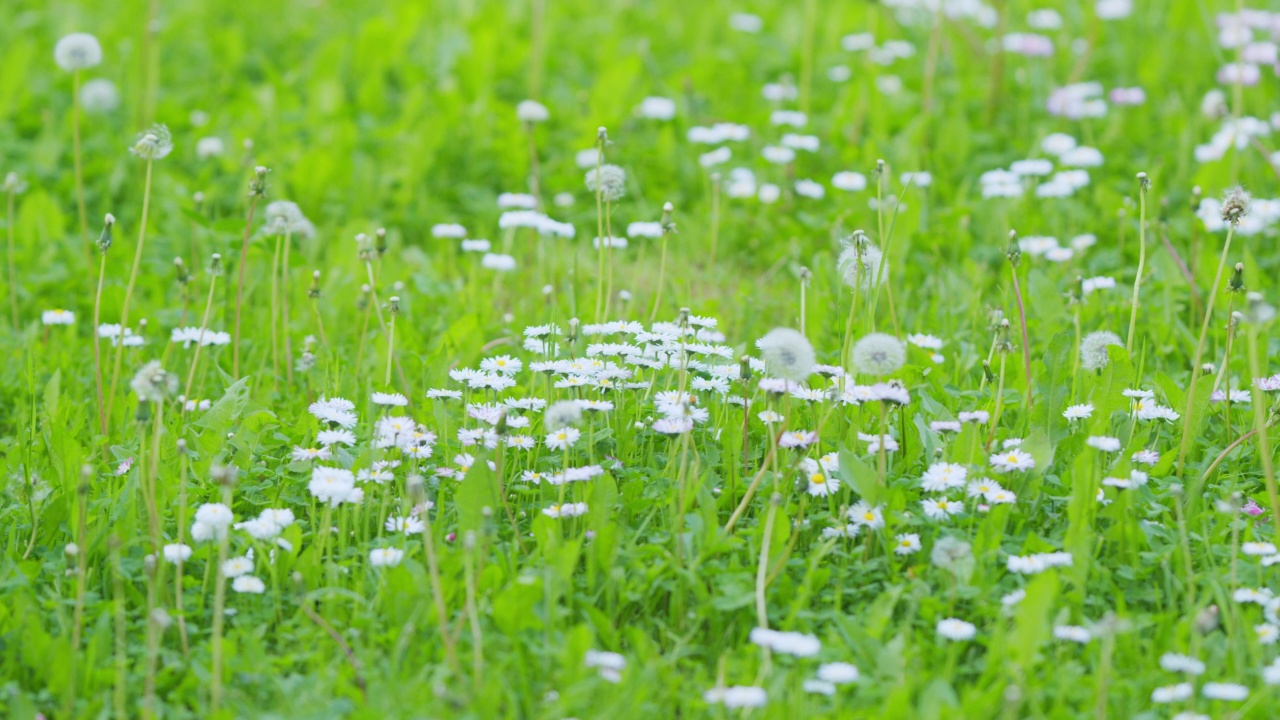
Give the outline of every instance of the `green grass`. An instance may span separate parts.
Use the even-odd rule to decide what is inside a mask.
[[[1231,114],[1268,120],[1277,97],[1269,65],[1257,87],[1218,85],[1214,75],[1237,51],[1219,46],[1215,15],[1234,3],[1140,2],[1130,18],[1098,22],[1091,3],[1062,3],[1051,57],[998,54],[999,32],[964,18],[914,24],[880,3],[543,1],[191,3],[11,2],[0,25],[0,173],[15,171],[27,185],[0,202],[5,254],[0,377],[0,713],[6,717],[555,718],[621,717],[1168,718],[1183,710],[1235,718],[1272,718],[1278,697],[1263,675],[1278,653],[1257,634],[1269,610],[1232,599],[1239,588],[1278,588],[1274,567],[1240,551],[1244,542],[1276,542],[1268,485],[1273,394],[1253,389],[1254,404],[1209,402],[1218,372],[1191,373],[1207,299],[1215,297],[1203,355],[1237,391],[1273,373],[1269,318],[1227,326],[1248,301],[1226,287],[1239,261],[1244,288],[1277,300],[1270,201],[1253,203],[1263,231],[1233,235],[1221,285],[1212,286],[1227,232],[1196,217],[1194,203],[1240,184],[1260,199],[1276,195],[1269,134],[1207,163],[1194,155],[1224,124],[1200,112],[1206,91],[1222,88]],[[850,383],[901,382],[912,401],[902,406],[769,396],[752,379],[730,383],[751,412],[693,384],[712,377],[704,367],[634,368],[641,389],[554,388],[563,377],[530,372],[523,328],[555,322],[563,359],[628,336],[572,337],[570,319],[597,322],[597,205],[574,155],[594,147],[599,126],[609,133],[604,160],[626,169],[626,195],[609,209],[614,236],[674,205],[663,274],[660,239],[635,238],[612,256],[611,320],[680,322],[682,308],[717,320],[731,368],[773,327],[803,328],[821,364],[850,366],[841,348],[873,331],[941,337],[940,360],[914,344],[888,378],[855,372]],[[576,423],[583,436],[567,451],[548,449],[541,411],[509,412],[510,433],[534,438],[534,449],[463,447],[457,431],[487,427],[456,400],[427,398],[436,387],[464,391],[466,401],[605,399],[615,406]],[[1105,157],[1069,198],[983,198],[981,174],[1036,156],[1049,133],[1068,133]],[[79,79],[107,78],[120,90],[117,109],[80,116],[87,227],[77,209],[71,75],[52,62],[55,42],[76,30],[97,35],[105,59]],[[966,511],[944,522],[925,517],[921,476],[937,461],[999,480],[1018,499],[983,510],[959,488],[944,493]],[[100,340],[106,432],[102,432],[93,344],[103,214],[116,216],[102,282],[101,322],[119,323],[131,272],[138,272],[127,324],[147,342],[123,350],[117,391],[109,393],[116,348]],[[227,499],[239,523],[273,507],[294,512],[281,547],[232,528],[225,543],[192,541],[195,508]],[[1146,102],[1076,121],[1047,113],[1048,94],[1071,80],[1145,89]],[[543,211],[577,230],[573,240],[499,228],[498,194],[530,192],[532,146]],[[327,509],[309,490],[314,465],[364,471],[380,460],[400,460],[389,483],[362,483],[363,500]],[[291,459],[329,426],[307,411],[321,396],[354,402],[356,443],[316,463]],[[888,281],[854,292],[836,266],[842,243],[858,228],[888,255]],[[1126,340],[1142,237],[1147,247],[1133,342],[1095,372],[1076,367],[1079,336],[1106,329]],[[376,445],[374,422],[385,415],[408,417],[439,437],[426,459]],[[728,163],[706,170],[687,131],[722,121],[751,127]],[[690,390],[709,418],[686,435],[656,433],[656,393]],[[136,268],[147,164],[128,150],[153,121],[173,131],[174,153],[154,162],[141,264]],[[286,242],[265,230],[267,202],[292,200],[315,225],[315,237],[288,236],[287,284],[274,293]],[[1060,263],[1027,252],[1009,262],[1010,230],[1022,237],[1096,235],[1097,244]],[[526,363],[510,390],[468,389],[449,374],[504,354]],[[431,227],[455,221],[515,259],[515,271],[498,274]],[[233,332],[242,269],[241,344],[191,349],[168,341],[173,327],[199,326],[208,302],[209,330]],[[911,43],[915,53],[884,67],[840,45],[854,31]],[[822,648],[813,658],[763,650],[748,637],[759,626],[814,635]],[[785,131],[816,135],[822,146],[783,168],[760,157]],[[163,402],[140,402],[129,382],[152,359],[177,378]],[[825,536],[858,501],[880,507],[885,526],[848,539]],[[861,677],[828,697],[804,689],[822,663],[854,663]],[[235,592],[216,562],[251,551],[263,594]],[[731,168],[783,187],[777,203],[728,196]],[[837,455],[834,494],[810,497],[801,460]],[[1139,449],[1160,453],[1143,487],[1096,492],[1104,478],[1128,477]],[[763,687],[767,704],[731,710],[703,698],[709,689]],[[1031,576],[1009,571],[1009,557],[1064,551],[1074,562]],[[997,475],[990,454],[1017,439],[1036,467]],[[1144,388],[1178,420],[1136,420],[1127,388]],[[428,532],[394,533],[383,522],[426,499]],[[603,474],[559,487],[522,476],[598,464]],[[1164,652],[1197,656],[1208,668],[1198,679],[1160,669]],[[676,100],[674,120],[640,119],[633,110],[648,95]],[[617,684],[584,662],[591,649],[626,657]],[[809,450],[770,449],[782,429],[820,432]],[[533,96],[551,111],[530,136],[514,107]],[[1027,32],[1028,1],[1001,2],[1008,32]],[[772,109],[808,107],[804,130],[770,126]],[[194,549],[182,567],[146,558],[179,539]],[[936,629],[948,617],[975,624],[973,640],[945,641]],[[947,434],[930,426],[984,410],[994,421]],[[877,160],[901,209],[874,210]],[[797,101],[769,103],[760,88],[775,81],[800,85]],[[1151,692],[1187,679],[1193,699],[1157,705]],[[866,174],[868,189],[848,194],[830,185],[839,170]],[[1205,697],[1210,681],[1247,686],[1241,703]],[[764,20],[758,35],[732,31],[728,17],[747,10]],[[858,437],[884,428],[900,447],[881,456]],[[566,501],[586,503],[582,517],[551,519],[542,509]],[[1077,305],[1078,277],[1116,279]],[[822,200],[796,195],[791,182],[808,177],[827,188]],[[465,451],[475,460],[459,479],[437,476]],[[374,548],[404,550],[396,567],[373,567]],[[374,406],[372,392],[403,392],[407,408]],[[1089,627],[1086,644],[1055,638],[1057,626]],[[72,326],[42,325],[42,311],[73,311]],[[919,534],[920,552],[895,554],[899,533]],[[197,158],[202,137],[222,138],[222,156]],[[1137,172],[1151,177],[1142,233]],[[1089,436],[1117,437],[1120,453],[1093,450]],[[250,195],[255,166],[268,166],[265,194]],[[206,410],[178,402],[189,377]],[[357,245],[386,227],[386,253]],[[1064,409],[1092,403],[1091,418],[1067,422]],[[933,182],[905,187],[900,174],[921,169]],[[1250,516],[1225,505],[1251,500],[1265,512]],[[896,95],[876,89],[891,74],[904,84]],[[852,69],[847,83],[827,79],[836,64]],[[765,408],[786,416],[782,425],[759,421]],[[389,344],[390,296],[400,299]],[[377,305],[360,290],[373,274]]]

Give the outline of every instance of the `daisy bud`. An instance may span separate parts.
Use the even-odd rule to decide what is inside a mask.
[[[397,296],[393,296],[388,299],[389,310],[392,315],[398,315],[400,312],[400,298]]]
[[[1137,176],[1140,192],[1145,194],[1150,188],[1151,182],[1148,176],[1145,172],[1139,172]]]
[[[1245,289],[1243,277],[1243,272],[1244,268],[1243,263],[1236,263],[1233,275],[1228,284],[1228,291],[1234,293],[1242,292]]]
[[[1193,212],[1199,208],[1202,195],[1202,191],[1199,185],[1192,187],[1190,203]]]
[[[177,276],[177,280],[180,285],[186,285],[190,279],[190,275],[181,257],[174,257],[174,264]]]
[[[620,290],[618,293],[618,297],[623,304],[629,303],[632,299],[632,295],[629,291],[625,290]]]
[[[386,229],[381,227],[376,229],[375,233],[376,241],[375,248],[380,258],[388,250],[387,240],[387,233]]]
[[[745,382],[749,382],[753,374],[753,372],[749,360],[749,356],[743,355],[740,360],[740,368],[739,377]]]
[[[218,276],[222,275],[221,257],[220,253],[214,253],[211,257],[208,272],[211,276]]]
[[[801,267],[799,274],[799,278],[801,283],[807,285],[809,282],[812,274],[809,268],[805,267]]]
[[[469,530],[464,533],[463,542],[464,549],[470,551],[475,549],[476,545],[476,535],[474,531]]]
[[[985,381],[988,383],[993,383],[997,381],[997,379],[991,369],[990,362],[984,359],[983,364],[983,370]]]
[[[878,178],[882,176],[886,170],[886,162],[882,159],[876,159],[876,167],[874,173]]]
[[[495,424],[495,431],[498,436],[506,436],[508,433],[508,417],[506,408],[502,408],[499,412],[498,418]]]
[[[254,169],[254,176],[249,183],[250,196],[265,197],[267,189],[267,174],[272,170],[263,166],[256,166]]]
[[[689,308],[685,307],[680,309],[677,324],[683,328],[688,328],[688,322],[691,312]]]
[[[609,141],[606,127],[600,126],[597,130],[597,144],[602,146],[609,144]]]
[[[1222,202],[1221,211],[1223,221],[1237,225],[1248,214],[1250,202],[1250,194],[1239,187],[1235,187],[1227,192]]]
[[[313,272],[313,281],[308,291],[308,297],[314,300],[318,299],[320,296],[320,279],[321,273],[318,269]]]
[[[198,191],[193,194],[192,199],[194,204],[197,211],[200,209],[205,199],[204,192]]]
[[[79,553],[79,548],[77,544],[73,543],[68,543],[64,548],[65,554],[69,557],[76,557]]]
[[[674,209],[674,205],[670,202],[665,202],[663,208],[663,214],[660,222],[663,234],[676,234],[676,227],[672,219]]]
[[[104,226],[97,243],[101,252],[105,253],[112,246],[112,230],[115,223],[115,218],[111,213],[107,213],[104,218]]]

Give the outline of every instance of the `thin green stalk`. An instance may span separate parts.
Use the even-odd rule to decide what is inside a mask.
[[[1129,353],[1133,353],[1133,343],[1140,304],[1140,289],[1145,266],[1146,251],[1145,234],[1145,200],[1149,182],[1145,173],[1139,173],[1138,177],[1140,185],[1139,197],[1140,205],[1139,240],[1139,262],[1133,288],[1130,319],[1126,344],[1126,349]]]
[[[1196,349],[1192,362],[1190,383],[1188,383],[1186,404],[1182,417],[1182,432],[1177,463],[1177,475],[1182,476],[1185,466],[1185,461],[1189,446],[1189,441],[1192,435],[1191,417],[1196,391],[1196,384],[1201,372],[1201,363],[1209,327],[1212,320],[1214,304],[1221,284],[1236,223],[1230,222],[1213,283],[1209,288],[1205,312]]]
[[[255,191],[252,195],[243,235],[242,246],[239,261],[233,340],[233,371],[232,375],[234,379],[240,379],[240,346],[243,288],[247,258],[249,240],[251,233],[252,223],[259,196]]]
[[[1255,398],[1252,404],[1254,408],[1254,423],[1265,483],[1272,511],[1273,527],[1280,528],[1280,491],[1278,491],[1274,468],[1274,462],[1267,423],[1267,411],[1262,392],[1255,389]],[[1259,380],[1262,376],[1260,359],[1258,349],[1258,332],[1257,323],[1250,322],[1248,326],[1247,335],[1251,377]]]
[[[106,401],[106,417],[110,424],[116,391],[122,366],[124,346],[124,334],[128,326],[130,305],[142,260],[147,228],[152,179],[153,159],[147,159],[145,175],[143,202],[138,241],[121,311],[121,334],[116,344],[116,350],[111,380]]]
[[[76,187],[77,204],[80,227],[88,258],[92,259],[92,243],[89,237],[84,186],[81,141],[81,134],[80,71],[76,69],[73,73],[72,109],[73,153],[74,176]]]
[[[226,585],[226,579],[223,572],[223,566],[227,558],[229,530],[224,528],[218,541],[216,566],[214,570],[216,580],[211,634],[211,663],[209,716],[215,716],[220,710],[223,692],[222,683],[223,661],[223,632]],[[231,487],[224,484],[222,491],[222,504],[231,507]],[[327,536],[327,527],[323,532]]]
[[[108,427],[104,404],[100,341],[98,330],[101,314],[101,304],[106,264],[106,253],[104,250],[101,255],[100,267],[96,289],[93,314],[93,323],[91,329],[94,363],[97,408],[99,423],[99,431],[102,436],[107,435]],[[120,340],[123,340],[123,331]]]

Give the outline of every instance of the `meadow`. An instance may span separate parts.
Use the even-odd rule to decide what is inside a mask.
[[[244,3],[9,0],[0,30],[0,214],[4,259],[0,327],[0,716],[12,718],[1004,718],[1258,719],[1280,717],[1280,501],[1274,465],[1280,404],[1276,328],[1280,157],[1280,12],[1218,0],[884,0],[876,2],[486,0]]]

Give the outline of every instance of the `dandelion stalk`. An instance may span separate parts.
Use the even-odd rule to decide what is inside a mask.
[[[1280,491],[1278,491],[1267,421],[1267,411],[1260,388],[1255,388],[1256,397],[1252,403],[1254,410],[1254,424],[1265,483],[1272,512],[1273,527],[1280,527]],[[1263,301],[1262,296],[1256,293],[1250,293],[1246,333],[1250,366],[1250,375],[1256,381],[1263,377],[1258,346],[1259,327],[1274,318],[1275,310]]]
[[[123,575],[120,560],[120,541],[114,534],[108,541],[112,574],[114,635],[114,664],[113,707],[116,719],[122,719],[127,717],[126,711],[127,693],[126,687],[128,660],[127,653],[127,633]]]
[[[467,531],[464,536],[464,574],[467,616],[472,638],[473,672],[473,686],[478,688],[482,685],[484,660],[483,655],[483,643],[476,598],[477,593],[475,571],[476,537],[474,531]]]
[[[400,312],[400,298],[396,296],[389,297],[389,305],[390,319],[388,327],[388,351],[384,381],[384,386],[389,388],[391,385],[391,376],[394,354],[395,324],[395,320]]]
[[[782,501],[780,493],[774,493],[771,497],[768,511],[765,519],[760,554],[758,561],[755,588],[755,603],[757,615],[757,626],[761,628],[768,628],[767,606],[766,602],[767,576],[772,535],[778,509]]]
[[[1196,384],[1201,372],[1201,364],[1206,339],[1213,314],[1213,309],[1227,262],[1228,255],[1234,232],[1238,224],[1247,214],[1249,207],[1249,195],[1241,189],[1237,188],[1229,192],[1222,205],[1222,218],[1228,225],[1228,229],[1213,282],[1209,289],[1204,316],[1191,369],[1191,377],[1187,387],[1186,405],[1182,415],[1183,425],[1177,464],[1177,475],[1182,475],[1193,429],[1191,416],[1196,393]]]
[[[799,318],[800,334],[806,335],[806,291],[811,275],[810,270],[806,267],[802,267],[800,271],[800,311]]]
[[[15,196],[19,190],[20,182],[16,175],[11,173],[6,179],[5,184],[7,192],[7,244],[8,278],[12,328],[15,333],[19,331],[20,321],[17,287],[15,230],[16,221],[15,214]]]
[[[98,241],[101,257],[95,296],[92,329],[91,327],[94,361],[97,408],[100,434],[106,436],[108,431],[108,422],[104,404],[100,341],[98,332],[101,316],[101,302],[105,276],[107,252],[112,244],[112,229],[115,222],[114,216],[109,213],[105,216],[103,230]],[[119,341],[123,341],[123,329]]]
[[[197,339],[183,394],[185,398],[190,399],[192,387],[195,377],[210,317],[215,290],[217,277],[221,275],[221,254],[213,253],[209,268],[209,289],[201,321],[201,331]],[[185,403],[182,411],[185,415]]]
[[[162,125],[157,125],[141,134],[130,152],[146,161],[142,211],[140,221],[138,241],[121,311],[121,334],[117,343],[112,375],[106,402],[106,418],[110,421],[123,360],[124,342],[124,333],[128,327],[129,309],[142,260],[146,236],[154,161],[167,156],[172,149],[172,141],[168,130]]]
[[[605,248],[603,199],[604,195],[603,166],[604,147],[607,136],[605,128],[598,128],[597,142],[597,159],[594,179],[597,215],[597,253],[598,257],[597,278],[597,293],[595,313],[596,323],[602,322],[604,279],[604,260]]]
[[[651,324],[656,318],[661,301],[664,284],[666,260],[667,256],[668,236],[677,232],[672,219],[674,208],[672,203],[668,202],[663,206],[662,227],[662,233],[660,241],[660,264],[655,297],[649,320]]]
[[[279,318],[279,267],[282,250],[281,246],[282,236],[277,236],[271,267],[270,314],[271,315],[270,326],[272,349],[272,374],[274,386],[279,374],[279,334],[278,330]]]
[[[72,109],[73,158],[74,177],[76,188],[77,205],[80,228],[88,257],[92,258],[92,248],[89,237],[84,185],[81,140],[81,106],[80,97],[81,73],[78,69],[73,72]]]
[[[1139,187],[1140,220],[1139,225],[1139,262],[1133,288],[1130,319],[1125,349],[1132,354],[1136,324],[1140,303],[1140,292],[1142,279],[1145,267],[1146,252],[1145,233],[1145,216],[1146,196],[1150,186],[1150,180],[1145,172],[1140,172],[1137,176]]]
[[[448,617],[445,605],[429,509],[420,515],[424,524],[422,536],[433,600],[437,618],[437,627],[450,666],[457,672],[459,667],[453,640],[448,628]],[[423,482],[421,477],[415,476],[406,481],[411,501],[416,507],[424,501]]]
[[[721,215],[720,205],[721,201],[721,177],[719,173],[712,173],[711,178],[712,188],[712,198],[710,240],[710,255],[708,267],[713,269],[716,265]]]
[[[243,288],[249,241],[255,210],[260,198],[265,197],[267,188],[266,175],[271,171],[262,165],[254,168],[254,177],[249,183],[250,194],[250,202],[243,234],[242,246],[239,260],[233,340],[233,377],[239,380],[241,324]]]
[[[226,579],[222,570],[227,558],[228,542],[228,531],[224,528],[218,537],[217,558],[214,570],[216,580],[211,635],[211,663],[209,716],[215,716],[219,711],[222,703],[223,641],[223,630],[225,611]],[[223,471],[226,481],[222,483],[222,504],[231,508],[231,473]]]
[[[186,441],[180,438],[176,443],[180,469],[178,489],[179,498],[178,505],[177,544],[181,545],[185,543],[187,508],[187,500],[186,489],[188,477],[189,463]],[[180,554],[174,563],[176,567],[174,578],[175,605],[177,612],[177,621],[180,639],[184,657],[189,657],[189,644],[185,620],[185,609],[183,601],[183,567],[184,561]]]
[[[1018,306],[1021,329],[1023,362],[1024,368],[1024,381],[1026,385],[1026,408],[1029,413],[1033,405],[1032,394],[1032,382],[1030,348],[1030,344],[1027,326],[1025,307],[1017,271],[1020,259],[1020,250],[1014,242],[1015,234],[1011,231],[1010,236],[1011,244],[1007,254],[1011,267],[1011,274],[1015,298]]]
[[[283,337],[284,353],[284,362],[287,384],[293,386],[293,365],[290,326],[290,313],[289,300],[291,291],[290,254],[292,243],[292,230],[285,234],[284,243],[284,251],[281,270],[281,329]]]

